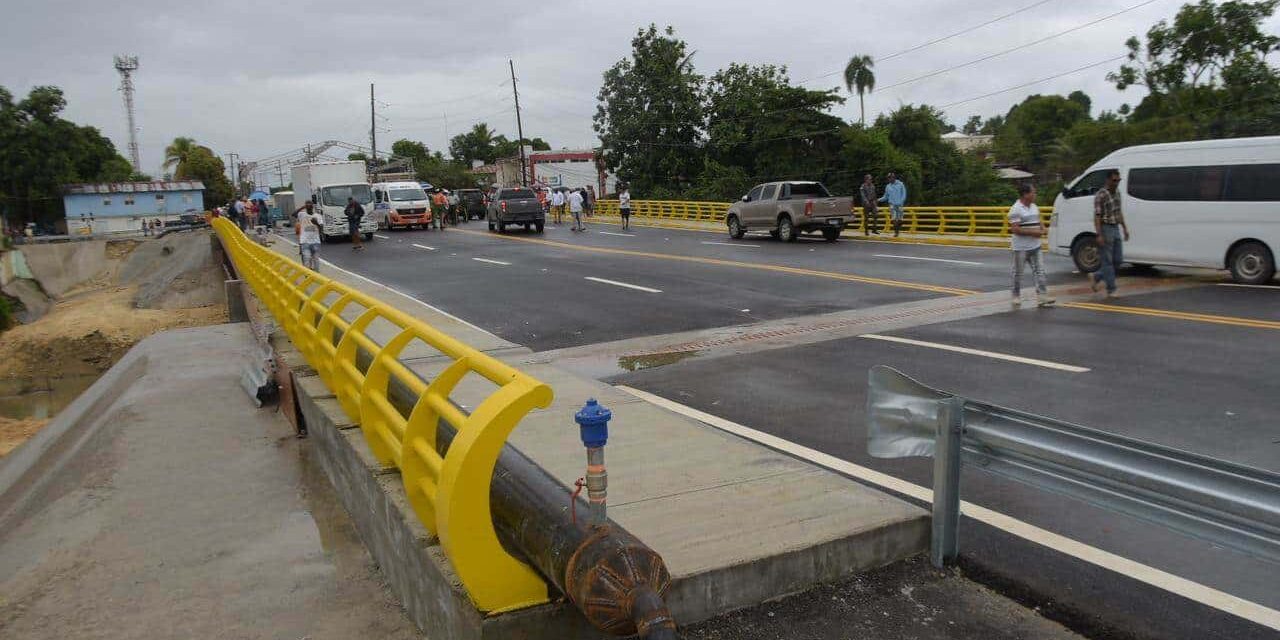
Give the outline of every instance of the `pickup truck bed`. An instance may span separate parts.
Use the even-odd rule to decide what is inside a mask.
[[[730,207],[725,220],[732,238],[740,238],[749,230],[768,230],[776,237],[789,241],[795,240],[800,233],[819,232],[829,241],[837,240],[841,231],[853,222],[852,197],[832,197],[824,186],[815,182],[777,182],[758,185]]]

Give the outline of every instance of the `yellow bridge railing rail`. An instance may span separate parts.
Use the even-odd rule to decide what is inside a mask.
[[[339,401],[346,414],[357,423],[377,460],[399,468],[410,504],[425,527],[438,538],[473,602],[483,611],[498,612],[548,602],[547,583],[529,567],[506,552],[497,539],[490,511],[490,484],[496,461],[509,434],[529,411],[550,406],[554,394],[547,385],[370,296],[325,277],[251,241],[227,218],[214,218],[211,223],[242,279],[246,281]],[[424,344],[453,361],[429,383],[410,370],[398,357],[413,343]],[[463,378],[473,373],[491,382],[497,389],[467,414],[449,396]],[[393,405],[388,393],[393,381],[410,390],[418,399],[407,416]],[[457,431],[444,456],[436,452],[436,424],[443,419]],[[370,336],[375,326],[386,339],[382,344]]]
[[[979,237],[1006,237],[1010,236],[1007,218],[1009,207],[991,206],[904,206],[902,232],[913,234],[948,235]],[[706,222],[723,222],[732,202],[645,200],[632,200],[632,217],[662,220]],[[619,212],[617,200],[599,200],[595,209],[599,214],[616,216]],[[853,211],[857,230],[865,233],[867,224],[859,207]],[[884,229],[889,218],[889,207],[883,204],[879,209],[880,227]],[[1043,224],[1049,224],[1053,211],[1053,207],[1040,207]]]

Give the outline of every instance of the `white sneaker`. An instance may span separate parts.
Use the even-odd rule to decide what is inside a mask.
[[[1022,302],[1021,298],[1015,298],[1011,300],[1011,308],[1018,311],[1022,306]]]
[[[1051,307],[1056,303],[1056,299],[1045,296],[1040,296],[1042,297],[1038,297],[1038,306],[1043,308],[1044,307]]]

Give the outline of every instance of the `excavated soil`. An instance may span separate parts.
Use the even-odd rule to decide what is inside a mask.
[[[50,421],[48,419],[30,418],[16,419],[0,416],[0,458],[5,455],[34,435]]]

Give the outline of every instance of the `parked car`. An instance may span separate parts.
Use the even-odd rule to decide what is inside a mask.
[[[418,225],[424,228],[428,227],[432,221],[429,196],[416,182],[386,182],[373,184],[374,203],[371,211],[382,229],[393,230],[398,227],[407,228]]]
[[[492,197],[487,209],[487,218],[489,231],[505,232],[507,225],[522,224],[527,231],[534,226],[539,234],[544,230],[545,216],[541,205],[532,189],[524,187],[499,188]]]
[[[467,220],[476,219],[483,219],[486,215],[486,206],[483,192],[477,189],[460,189],[456,191],[459,201],[460,214]]]
[[[852,197],[832,197],[823,184],[816,182],[789,181],[767,183],[756,186],[730,207],[726,215],[726,222],[731,238],[740,239],[750,230],[768,230],[774,237],[788,242],[795,241],[800,233],[820,232],[828,241],[836,241],[842,230],[852,222]]]

